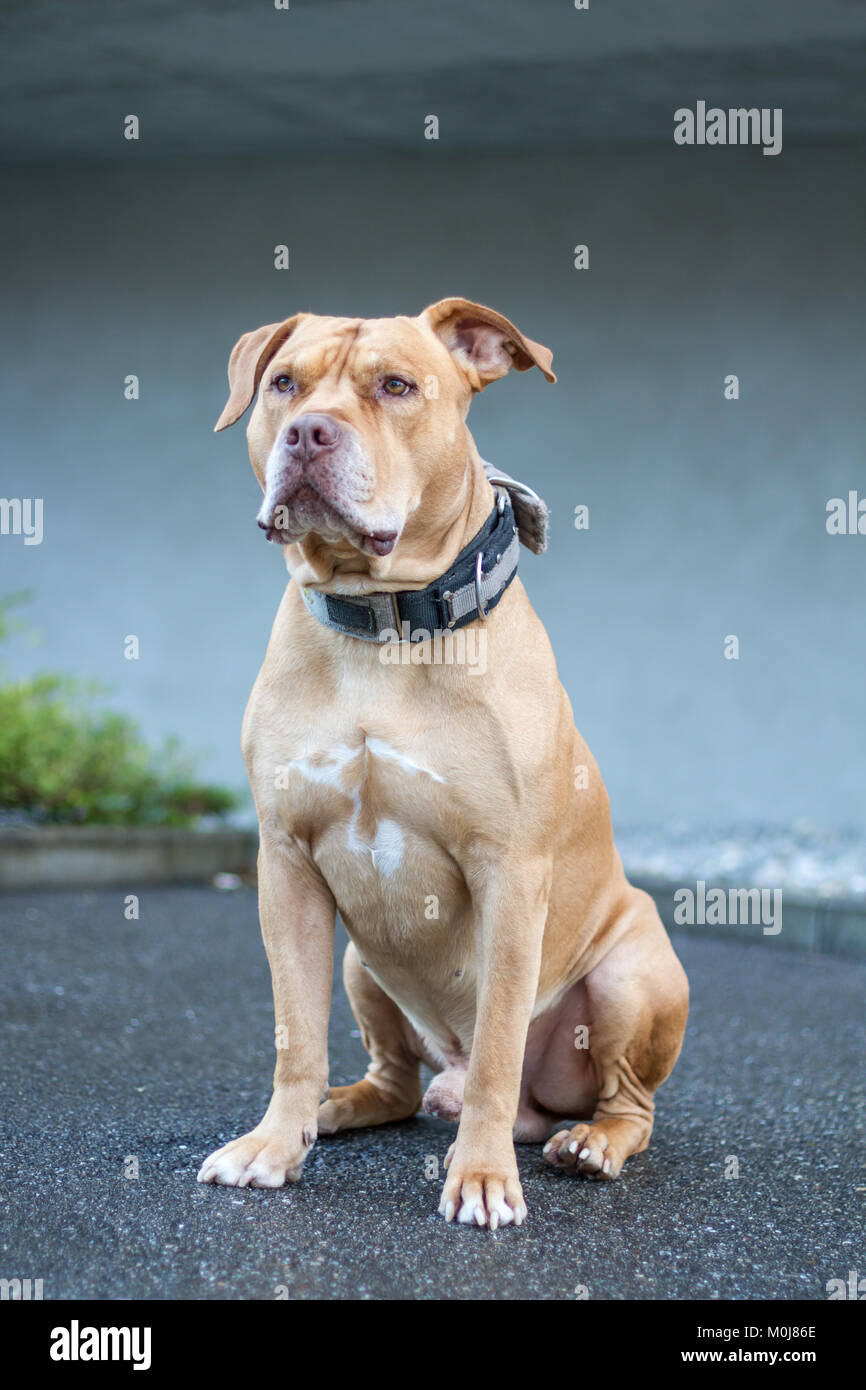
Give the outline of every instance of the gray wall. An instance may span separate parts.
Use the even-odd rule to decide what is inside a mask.
[[[834,828],[864,822],[865,537],[829,537],[824,526],[826,499],[865,487],[863,375],[864,148],[787,146],[777,159],[750,149],[616,149],[555,157],[446,160],[433,148],[416,158],[346,163],[256,162],[137,167],[68,170],[47,168],[7,175],[2,251],[7,307],[2,495],[45,497],[45,541],[38,547],[0,538],[1,592],[30,585],[40,647],[17,641],[4,658],[20,673],[46,666],[104,678],[149,734],[178,733],[212,775],[242,785],[238,727],[284,581],[283,559],[254,526],[258,490],[248,466],[242,425],[217,437],[210,432],[224,400],[226,356],[240,332],[299,309],[357,314],[412,312],[449,293],[491,303],[555,351],[556,388],[532,373],[495,384],[474,407],[472,425],[482,453],[542,491],[553,509],[552,548],[542,560],[523,554],[523,578],[551,633],[579,725],[599,759],[619,822],[814,822]],[[571,519],[577,503],[590,505],[591,530],[576,533]],[[591,270],[572,269],[575,242],[590,244]],[[290,244],[292,270],[273,270],[276,242]],[[124,634],[140,635],[141,661],[123,660]],[[141,376],[141,400],[123,400],[123,377]],[[723,400],[725,374],[740,375],[741,400]],[[740,636],[740,661],[723,659],[723,637]]]

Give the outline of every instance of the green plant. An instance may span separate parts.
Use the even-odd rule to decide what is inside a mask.
[[[223,816],[236,806],[238,798],[230,790],[196,781],[190,761],[179,756],[177,741],[170,740],[156,753],[143,741],[136,723],[124,715],[94,705],[95,698],[106,693],[105,687],[50,673],[25,680],[0,684],[0,811],[39,822],[179,826],[189,825],[203,816]],[[0,642],[18,625],[9,611],[28,596],[13,595],[0,602]]]

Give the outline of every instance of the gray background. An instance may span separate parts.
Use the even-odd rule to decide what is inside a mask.
[[[300,309],[351,314],[413,313],[443,295],[462,294],[493,305],[554,350],[557,387],[535,373],[492,385],[470,420],[482,454],[537,487],[553,508],[552,547],[542,560],[522,554],[523,580],[549,629],[579,725],[601,764],[619,824],[813,823],[832,828],[862,825],[866,538],[827,535],[826,500],[866,486],[864,471],[864,5],[840,1],[819,5],[668,5],[600,7],[581,14],[562,4],[295,4],[287,15],[229,5],[108,7],[32,4],[9,36],[0,257],[5,285],[2,495],[45,498],[45,541],[38,548],[0,537],[1,592],[31,586],[38,647],[18,640],[5,656],[17,673],[51,666],[112,682],[115,700],[153,736],[176,732],[210,776],[243,786],[238,726],[285,579],[282,558],[254,526],[258,495],[240,426],[215,438],[229,350],[241,332]],[[750,148],[684,149],[672,145],[673,110],[702,98],[715,105],[783,106],[785,146],[776,159]],[[122,117],[141,115],[141,141],[121,139]],[[423,140],[424,115],[440,116],[440,142]],[[141,400],[123,400],[125,374],[140,375]],[[125,634],[140,636],[141,660],[123,660]],[[291,270],[274,270],[273,247],[290,245]],[[725,374],[739,374],[741,400],[723,399]],[[573,269],[573,246],[589,244],[590,270]],[[739,635],[740,661],[723,659],[724,636]],[[590,506],[590,531],[574,531],[573,509]]]

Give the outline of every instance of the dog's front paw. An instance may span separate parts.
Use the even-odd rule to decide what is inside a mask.
[[[315,1138],[314,1132],[305,1128],[298,1141],[293,1144],[284,1137],[260,1127],[215,1151],[206,1159],[197,1176],[197,1181],[242,1187],[278,1188],[286,1183],[299,1181],[304,1160]]]
[[[447,1221],[495,1229],[509,1224],[522,1225],[527,1213],[516,1165],[505,1160],[500,1163],[463,1161],[455,1154],[456,1141],[447,1154],[445,1162],[448,1172],[438,1208]]]

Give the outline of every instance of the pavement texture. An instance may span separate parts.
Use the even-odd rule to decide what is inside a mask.
[[[0,1148],[0,1277],[42,1278],[45,1299],[569,1299],[585,1294],[592,1299],[826,1299],[826,1281],[866,1269],[866,1072],[863,1067],[866,966],[755,944],[674,938],[692,983],[693,1005],[683,1056],[658,1097],[656,1129],[649,1150],[629,1161],[619,1182],[604,1185],[555,1172],[542,1162],[539,1145],[517,1149],[530,1216],[524,1228],[491,1232],[446,1225],[436,1213],[441,1162],[454,1130],[431,1117],[318,1141],[299,1184],[274,1192],[197,1185],[196,1170],[210,1150],[256,1124],[268,1100],[273,1036],[269,978],[251,890],[157,889],[141,891],[139,920],[126,920],[122,891],[0,897],[0,1031],[2,1035],[2,1144]],[[365,1054],[339,982],[331,1024],[331,1082],[343,1084],[362,1074]]]

